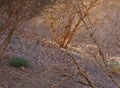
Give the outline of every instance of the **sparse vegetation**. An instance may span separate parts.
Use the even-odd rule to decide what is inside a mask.
[[[30,65],[30,63],[28,62],[29,61],[21,57],[15,57],[9,61],[9,65],[13,67],[19,68],[20,67],[29,67]]]
[[[115,0],[0,0],[0,82],[4,81],[5,83],[1,83],[0,86],[1,88],[1,84],[5,86],[5,88],[9,88],[9,86],[13,88],[23,88],[23,85],[25,88],[29,87],[32,88],[36,87],[37,88],[41,87],[44,88],[59,88],[63,87],[68,88],[83,88],[87,87],[92,88],[120,88],[120,78],[116,76],[120,73],[120,38],[120,32],[119,28],[120,20],[120,7]],[[9,57],[13,57],[15,55],[29,57],[32,65],[31,68],[24,72],[20,70],[20,69],[24,70],[31,65],[28,60],[22,57],[15,57],[9,60],[9,66],[7,65],[5,69],[6,61],[8,61]],[[19,69],[14,69],[10,66],[17,68],[21,68]],[[19,79],[24,79],[21,81],[15,81]],[[5,81],[11,80],[11,82],[7,82]],[[5,49],[6,51],[5,56],[4,53]],[[9,48],[7,47],[10,42]],[[11,41],[12,37],[14,39]],[[114,57],[116,59],[111,59]]]

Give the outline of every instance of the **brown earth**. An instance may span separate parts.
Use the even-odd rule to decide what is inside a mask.
[[[74,66],[73,61],[70,56],[68,56],[65,52],[69,53],[71,55],[76,59],[79,64],[81,69],[86,73],[88,74],[90,79],[96,88],[120,88],[120,75],[118,74],[112,74],[112,79],[109,76],[104,70],[104,66],[103,68],[98,64],[103,64],[102,60],[98,57],[97,56],[98,54],[98,50],[96,46],[91,40],[87,35],[87,32],[83,32],[78,34],[78,35],[73,41],[73,42],[68,49],[62,49],[57,46],[52,40],[52,36],[49,32],[49,27],[43,25],[44,23],[39,22],[40,18],[37,18],[37,20],[32,20],[27,22],[26,25],[20,27],[18,31],[16,31],[3,59],[3,60],[0,61],[0,88],[54,88],[54,84],[58,83],[69,75],[75,73],[76,71],[75,64]],[[119,27],[120,20],[118,20],[116,26],[114,24],[106,30],[99,30],[95,32],[99,34],[98,35],[97,39],[101,39],[104,37],[106,40],[101,44],[103,51],[107,56],[107,53],[110,57],[117,56],[115,57],[120,57],[120,46],[119,42],[120,32],[120,25]],[[73,77],[66,79],[63,83],[62,81],[58,87],[59,88],[92,88],[80,82],[82,81],[86,83],[87,83],[85,79],[84,78],[77,75],[74,75]],[[15,68],[8,65],[9,60],[15,56],[20,56],[25,58],[29,61],[31,65],[30,67],[25,69],[26,70],[19,68]],[[117,86],[112,80],[113,79],[117,82]],[[108,28],[106,26],[101,29]],[[98,59],[96,59],[95,60],[96,56]],[[116,32],[117,30],[117,34],[115,34]],[[99,35],[102,34],[102,36]]]

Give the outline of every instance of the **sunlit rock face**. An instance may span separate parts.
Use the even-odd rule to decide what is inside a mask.
[[[111,72],[115,74],[120,74],[120,57],[111,57],[109,61],[108,60],[108,65]]]

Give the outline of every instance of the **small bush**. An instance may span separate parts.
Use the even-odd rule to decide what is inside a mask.
[[[18,68],[24,66],[22,67],[27,67],[31,65],[29,64],[28,60],[25,59],[20,57],[16,57],[14,58],[11,60],[10,60],[9,64],[13,67],[14,67]]]

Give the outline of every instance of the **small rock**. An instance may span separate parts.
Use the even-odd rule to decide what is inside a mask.
[[[25,67],[21,66],[20,69],[24,71],[26,70]]]

